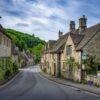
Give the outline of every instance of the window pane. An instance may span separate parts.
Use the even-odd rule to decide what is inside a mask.
[[[67,55],[71,55],[72,53],[72,47],[73,46],[69,45],[67,47]]]

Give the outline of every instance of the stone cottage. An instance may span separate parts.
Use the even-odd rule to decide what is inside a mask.
[[[0,27],[0,70],[1,72],[3,70],[4,72],[7,67],[8,61],[8,60],[11,56],[11,49],[12,41],[10,37],[6,34],[3,27],[2,26],[1,24]],[[0,72],[0,73],[2,77],[2,73]]]
[[[58,39],[56,41],[52,40],[48,41],[45,49],[44,54],[42,58],[42,62],[43,62],[42,68],[45,68],[47,73],[53,75],[58,76],[56,77],[62,76],[62,77],[76,81],[80,81],[83,77],[82,77],[84,73],[82,73],[82,62],[84,54],[96,55],[99,63],[100,61],[100,56],[97,55],[100,55],[100,45],[99,47],[100,39],[100,23],[97,24],[88,28],[87,25],[87,19],[84,14],[79,20],[79,26],[76,30],[75,26],[75,22],[74,21],[70,21],[69,30],[69,32],[63,35],[63,33],[59,31],[58,35]],[[75,60],[76,65],[73,66],[75,67],[70,66],[66,64],[66,60],[70,58],[71,57],[73,57]]]

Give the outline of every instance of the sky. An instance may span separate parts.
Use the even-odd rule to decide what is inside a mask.
[[[89,27],[100,22],[100,0],[0,0],[0,16],[2,16],[2,19],[0,19],[0,23],[6,28],[9,28],[24,32],[24,33],[33,34],[34,32],[35,36],[37,36],[47,41],[50,40],[54,40],[58,38],[58,32],[59,30],[63,32],[64,34],[69,31],[69,26],[70,20],[74,20],[76,24],[76,28],[78,28],[78,19],[84,15],[87,17],[87,26]]]

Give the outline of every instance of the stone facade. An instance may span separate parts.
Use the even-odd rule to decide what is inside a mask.
[[[8,38],[10,37],[8,37],[4,34],[0,32],[0,57],[10,57],[11,55],[11,39]]]
[[[80,78],[81,74],[81,70],[76,67],[78,66],[74,66],[74,69],[73,67],[71,72],[70,70],[69,72],[70,68],[66,63],[67,58],[71,57],[70,56],[74,58],[75,60],[75,62],[77,62],[81,64],[81,52],[80,51],[76,51],[75,48],[75,46],[72,39],[70,35],[69,35],[65,45],[64,50],[61,56],[61,75],[65,78],[77,81],[80,81],[81,77]],[[69,56],[67,53],[67,47],[70,45],[72,49],[72,52]]]
[[[57,41],[53,44],[51,44],[52,45],[50,49],[50,47],[45,49],[43,56],[41,60],[41,64],[43,70],[44,68],[46,73],[53,75],[57,77],[61,76],[67,79],[70,79],[76,81],[81,81],[82,77],[84,73],[83,72],[83,66],[82,62],[83,50],[86,53],[94,55],[98,56],[97,57],[99,63],[100,61],[100,55],[99,57],[100,51],[100,23],[93,26],[89,28],[88,29],[86,23],[87,19],[84,15],[83,17],[79,19],[79,28],[77,29],[75,29],[75,23],[74,26],[74,30],[69,32],[65,34],[60,36]],[[75,59],[75,63],[79,64],[78,65],[74,65],[73,67],[66,64],[66,60],[71,57],[73,57]],[[50,41],[46,44],[48,45],[49,44],[50,46]],[[82,20],[82,24],[81,22]]]

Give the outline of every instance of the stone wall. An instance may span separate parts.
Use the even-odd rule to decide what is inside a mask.
[[[1,37],[0,50],[0,57],[10,57],[11,55],[11,41],[7,36],[3,35]]]
[[[88,83],[95,85],[99,85],[100,87],[100,77],[91,75],[87,75],[85,79],[86,79]]]
[[[87,44],[84,48],[84,51],[89,54],[92,55],[96,55],[98,62],[100,62],[100,30]]]
[[[80,69],[76,68],[72,68],[74,69],[70,72],[69,71],[69,66],[68,66],[65,64],[63,63],[66,63],[67,58],[69,58],[69,56],[67,54],[67,45],[71,45],[72,47],[72,54],[70,56],[74,57],[75,61],[81,63],[81,52],[77,52],[75,49],[74,43],[73,42],[69,34],[67,41],[66,42],[66,43],[63,54],[61,56],[61,76],[67,79],[71,79],[75,81],[80,81],[81,77],[81,73]],[[75,67],[74,65],[73,67]],[[77,66],[76,65],[76,67],[77,67]]]

